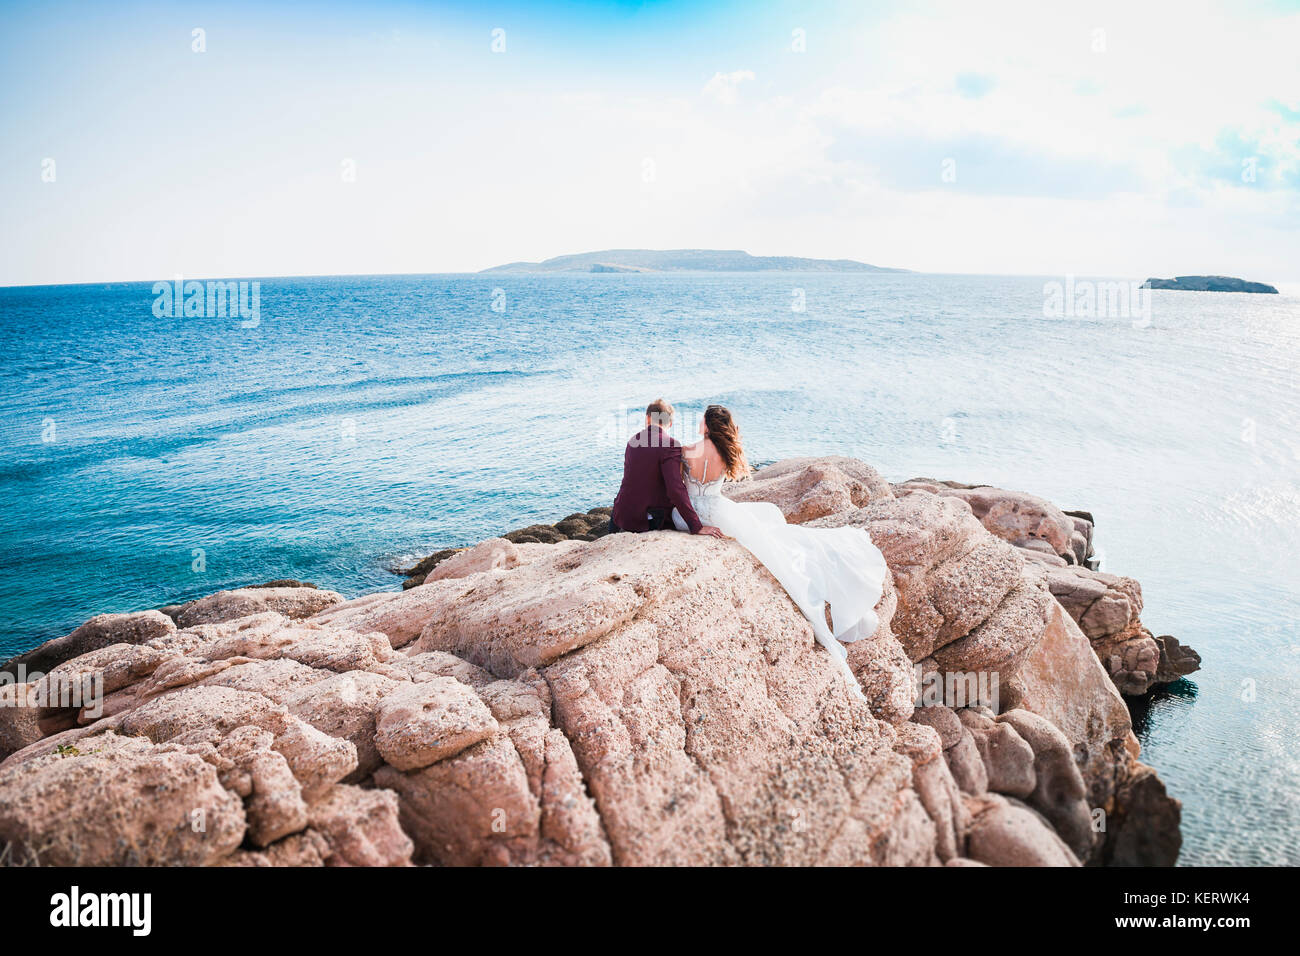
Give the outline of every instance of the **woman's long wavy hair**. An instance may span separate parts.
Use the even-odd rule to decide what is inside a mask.
[[[704,422],[707,436],[718,451],[726,467],[726,477],[734,481],[747,477],[751,470],[744,453],[740,432],[730,412],[724,405],[710,405],[705,409]]]

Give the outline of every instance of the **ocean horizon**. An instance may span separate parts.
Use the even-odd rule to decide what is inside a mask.
[[[491,267],[477,270],[420,272],[300,273],[277,275],[225,275],[179,276],[186,281],[214,282],[245,281],[272,282],[298,280],[344,280],[524,277],[548,277],[558,279],[577,277],[613,278],[631,275],[647,279],[698,276],[827,276],[831,275],[864,276],[903,275],[943,278],[1000,279],[1036,279],[1064,282],[1066,276],[1057,273],[1021,272],[968,272],[919,270],[899,267],[888,272],[866,273],[766,269],[760,270],[734,271],[710,269],[631,273],[573,271],[527,272],[497,272]],[[0,284],[0,290],[53,290],[79,287],[154,286],[160,283],[175,283],[177,276],[121,279],[120,278],[51,283],[45,282]],[[1152,276],[1077,273],[1073,279],[1101,282],[1143,283]],[[1281,294],[1287,296],[1300,295],[1300,279],[1271,281]]]

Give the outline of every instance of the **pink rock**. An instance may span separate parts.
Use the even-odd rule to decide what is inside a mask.
[[[90,723],[103,716],[106,698],[148,675],[170,656],[146,645],[116,644],[80,655],[62,663],[29,686],[29,704],[34,703],[37,726],[42,735],[52,734],[76,725]]]
[[[174,746],[156,746],[147,740],[101,733],[82,735],[60,753],[52,742],[45,754],[0,767],[0,844],[9,844],[10,862],[62,866],[208,865],[237,849],[245,834],[245,818],[240,799],[220,786],[216,770],[202,759]]]
[[[244,797],[248,840],[256,846],[264,847],[290,834],[303,830],[308,824],[307,806],[302,797],[302,789],[284,756],[272,749],[274,741],[272,734],[252,726],[244,726],[222,739],[214,751],[203,754],[218,768],[224,787]]]
[[[308,799],[350,774],[357,766],[356,749],[350,742],[329,737],[292,715],[283,707],[258,694],[228,688],[199,686],[185,688],[153,699],[122,715],[119,721],[120,732],[130,735],[143,735],[158,743],[172,741],[180,743],[218,743],[237,729],[246,726],[261,728],[272,734],[274,749],[284,756]]]
[[[971,860],[990,866],[1079,866],[1079,860],[1043,819],[1028,808],[1016,806],[995,794],[980,798],[971,798],[972,821],[968,841],[968,855]]]
[[[506,570],[520,565],[520,552],[518,546],[503,538],[490,538],[447,559],[436,566],[426,577],[426,582],[452,578],[463,578],[483,571],[496,570]]]
[[[1117,689],[1124,695],[1139,696],[1146,693],[1155,683],[1160,667],[1160,645],[1149,632],[1140,632],[1131,636],[1125,635],[1094,647]]]
[[[510,726],[510,736],[523,761],[540,804],[539,841],[545,862],[568,866],[576,865],[607,866],[613,861],[602,823],[567,738],[558,728],[541,731],[542,720],[520,720]]]
[[[443,651],[429,651],[419,652],[410,647],[409,652],[393,660],[394,673],[413,681],[425,680],[432,676],[452,677],[464,684],[478,688],[490,683],[495,679],[491,673],[464,659]]]
[[[145,678],[131,688],[137,702],[183,687],[211,680],[215,676],[236,666],[248,662],[247,658],[237,657],[214,661],[204,657],[171,655],[164,660]]]
[[[328,841],[318,832],[309,829],[289,836],[260,851],[239,850],[221,860],[217,865],[225,867],[321,867],[326,865],[332,853]]]
[[[331,737],[351,742],[357,751],[357,768],[343,779],[347,782],[363,781],[384,762],[377,744],[377,716],[389,694],[398,689],[399,683],[383,676],[363,671],[351,671],[341,674],[333,674],[286,695],[282,701],[292,714]]]
[[[1034,751],[1010,723],[998,722],[971,709],[960,711],[960,718],[984,769],[987,789],[1010,796],[1024,798],[1033,793],[1037,784],[1034,762]]]
[[[915,479],[893,486],[896,494],[904,495],[914,490],[960,499],[990,532],[1013,544],[1026,547],[1040,546],[1072,563],[1083,560],[1074,551],[1075,520],[1044,499],[1030,494],[985,486],[964,486],[949,482],[937,482],[931,479]]]
[[[222,633],[193,652],[213,661],[236,657],[251,659],[292,659],[308,666],[340,672],[370,668],[393,657],[394,653],[385,635],[376,632],[362,633],[338,627],[327,627],[315,622],[284,623],[283,626],[269,626],[274,623],[260,616],[231,622],[237,625],[246,620],[254,625]]]
[[[873,468],[855,459],[839,457],[787,459],[759,470],[748,480],[726,485],[726,495],[735,501],[765,501],[777,504],[790,523],[802,523],[829,515],[861,508],[873,501],[894,497],[889,485]]]
[[[245,588],[218,592],[184,605],[176,614],[176,624],[183,629],[199,624],[217,623],[244,617],[272,610],[292,619],[307,618],[328,607],[341,603],[344,599],[337,592],[307,587],[274,587],[270,588]]]
[[[1046,817],[1056,832],[1080,859],[1091,856],[1096,840],[1082,776],[1075,762],[1071,745],[1061,730],[1045,718],[1024,710],[1012,709],[998,716],[997,721],[1010,724],[1034,752],[1035,789],[1026,799],[1027,803]]]
[[[1024,563],[1014,549],[988,534],[961,503],[917,492],[900,499],[883,499],[857,511],[847,512],[810,522],[813,527],[855,526],[867,529],[887,560],[897,591],[897,607],[890,626],[913,662],[930,657],[935,650],[967,635],[992,615],[1021,582]]]
[[[665,545],[691,540],[675,532],[658,532],[651,535],[607,536],[584,546],[581,559],[565,551],[469,587],[456,580],[459,590],[447,592],[439,614],[430,620],[414,647],[416,651],[439,650],[454,653],[500,676],[512,676],[525,668],[541,666],[607,635],[634,617],[645,603],[645,595],[669,550]],[[738,544],[713,542],[715,547],[732,549],[753,562]],[[431,582],[411,591],[427,591],[452,582]]]
[[[384,695],[376,713],[375,746],[386,762],[399,770],[415,770],[451,757],[472,745],[493,736],[498,730],[498,722],[471,688],[450,677],[432,677],[424,681],[396,685]]]
[[[1052,605],[1052,598],[1043,586],[1041,577],[1026,569],[1025,573],[990,616],[964,636],[936,650],[931,658],[942,673],[989,674],[991,679],[983,684],[975,684],[981,691],[981,703],[996,706],[1001,687],[1013,678],[1024,660],[1041,640]],[[997,675],[996,688],[991,680],[992,675]],[[977,702],[968,698],[967,704]],[[982,699],[986,693],[991,699]]]
[[[398,801],[392,791],[363,789],[354,786],[340,785],[332,788],[318,801],[310,807],[310,827],[325,839],[330,851],[326,866],[410,866],[413,849],[412,841],[400,827]]]
[[[1140,584],[1134,579],[1079,567],[1062,567],[1048,570],[1048,582],[1053,595],[1079,626],[1122,694],[1137,696],[1144,694],[1154,685],[1169,682],[1198,669],[1201,657],[1192,649],[1184,648],[1172,637],[1156,638],[1142,623],[1140,618],[1143,602]]]
[[[935,849],[939,860],[946,861],[960,857],[965,851],[970,819],[959,789],[944,759],[940,735],[933,727],[910,723],[897,727],[898,737],[897,750],[910,758],[913,768],[913,784],[922,803],[935,825],[936,837]]]
[[[1086,784],[1090,807],[1113,808],[1114,796],[1132,758],[1127,747],[1133,737],[1128,709],[1092,649],[1091,644],[1060,605],[1053,609],[1043,639],[1027,659],[1004,698],[1008,708],[1021,708],[1046,718],[1066,736]],[[1015,795],[1027,796],[1029,790]]]
[[[442,615],[447,604],[474,587],[461,579],[451,578],[441,581],[436,581],[401,592],[388,592],[364,596],[318,613],[312,620],[316,623],[363,632],[378,632],[384,634],[393,648],[403,648],[414,642],[427,624]]]
[[[536,862],[540,814],[538,802],[530,790],[523,764],[508,738],[497,735],[451,757],[406,774],[387,765],[375,773],[376,785],[395,791],[399,798],[402,828],[414,840],[418,860],[446,865],[504,865]]]
[[[38,723],[38,708],[35,704],[35,688],[33,684],[13,684],[0,687],[0,761],[34,743],[45,736]]]
[[[505,734],[497,734],[429,767],[403,774],[385,765],[375,775],[377,783],[398,792],[404,829],[414,837],[418,859],[452,865],[469,864],[608,865],[611,855],[600,821],[566,737],[519,699],[532,695],[502,687],[516,682],[489,683],[487,695],[504,721]]]
[[[218,663],[230,665],[203,677],[200,682],[205,685],[226,687],[257,693],[279,704],[311,696],[311,689],[336,677],[331,671],[314,668],[289,658],[263,660],[228,658]]]
[[[1122,632],[1138,622],[1142,606],[1141,587],[1135,580],[1081,567],[1054,568],[1048,572],[1048,582],[1053,594],[1077,622],[1089,640],[1096,640]]]
[[[128,614],[105,614],[94,617],[66,636],[49,641],[5,663],[1,670],[16,675],[21,665],[24,682],[31,682],[64,662],[81,655],[117,644],[139,645],[175,633],[176,627],[169,618],[157,611],[150,610]]]
[[[556,721],[570,741],[596,803],[618,863],[707,863],[924,862],[933,858],[934,827],[918,803],[898,798],[900,789],[910,789],[910,766],[892,751],[892,733],[848,697],[832,663],[813,641],[810,626],[746,554],[732,545],[679,536],[671,549],[659,548],[650,534],[624,545],[616,535],[587,546],[589,554],[617,548],[624,555],[619,583],[632,583],[641,603],[634,619],[540,668],[551,688]],[[568,587],[567,578],[548,575],[546,587]],[[537,562],[512,574],[543,573],[545,564]],[[655,557],[629,576],[637,554]],[[861,824],[844,829],[846,815]]]
[[[847,644],[847,663],[857,678],[863,694],[877,718],[896,725],[911,718],[915,702],[914,669],[905,649],[893,633],[891,622],[897,607],[897,593],[891,577],[886,577],[883,595],[876,608],[879,624],[874,635]]]
[[[939,735],[943,749],[947,749],[960,742],[963,732],[962,722],[953,710],[942,705],[916,707],[910,718],[912,722],[933,728]]]
[[[961,791],[973,795],[984,794],[990,787],[988,767],[977,744],[977,739],[968,728],[963,727],[958,741],[943,753],[954,780]]]

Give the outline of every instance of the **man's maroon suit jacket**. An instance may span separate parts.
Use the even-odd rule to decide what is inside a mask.
[[[612,510],[613,523],[624,531],[643,532],[649,529],[648,512],[652,509],[662,509],[666,519],[664,527],[672,527],[671,508],[675,506],[692,533],[698,533],[702,523],[691,506],[682,473],[682,446],[670,435],[657,426],[649,426],[631,438],[626,447],[622,482]]]

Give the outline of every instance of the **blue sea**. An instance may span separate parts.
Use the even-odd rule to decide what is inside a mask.
[[[1296,297],[1155,291],[1147,318],[1045,315],[1045,277],[761,273],[670,275],[453,275],[261,279],[257,325],[226,316],[158,317],[152,283],[0,289],[0,499],[0,658],[66,632],[96,613],[142,609],[274,578],[302,578],[350,595],[401,586],[389,569],[442,548],[610,502],[619,480],[622,444],[648,399],[667,397],[689,422],[712,401],[734,409],[753,461],[835,453],[863,458],[894,480],[925,475],[1027,490],[1096,516],[1102,567],[1142,581],[1147,625],[1197,648],[1204,670],[1152,701],[1139,726],[1145,755],[1184,804],[1184,864],[1300,864],[1300,301]]]

